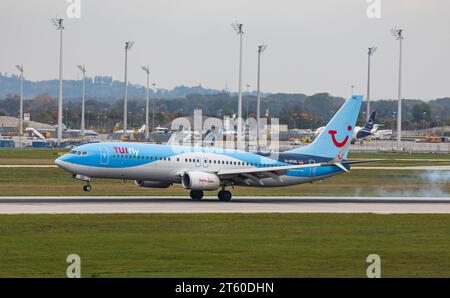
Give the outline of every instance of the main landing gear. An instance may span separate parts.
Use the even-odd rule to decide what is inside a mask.
[[[197,201],[202,199],[204,194],[203,191],[195,190],[191,190],[190,192],[190,196],[192,200],[196,200]]]
[[[87,184],[83,186],[83,190],[86,192],[90,192],[92,189],[92,188],[90,184]]]
[[[232,195],[230,191],[224,189],[218,192],[218,199],[221,201],[230,201],[232,197]]]
[[[218,192],[218,199],[221,201],[230,201],[232,197],[232,196],[231,192],[224,189],[222,189],[222,190]],[[190,192],[190,196],[192,200],[198,201],[202,199],[204,195],[204,192],[199,190],[191,190]]]

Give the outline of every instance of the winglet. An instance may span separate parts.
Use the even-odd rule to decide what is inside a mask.
[[[349,172],[349,170],[345,167],[342,165],[343,164],[338,162],[333,164],[339,167],[339,168],[346,172]]]
[[[347,142],[337,154],[333,160],[332,159],[331,163],[337,166],[341,169],[346,172],[349,172],[349,170],[341,163],[345,157],[351,142],[349,139]]]

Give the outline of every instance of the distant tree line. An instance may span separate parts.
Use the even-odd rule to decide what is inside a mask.
[[[87,96],[101,100],[110,98],[117,99],[121,98],[123,94],[124,84],[122,81],[118,81],[109,76],[96,76],[92,77],[86,77],[86,87],[85,91]],[[25,98],[33,98],[42,94],[48,94],[53,97],[57,97],[59,93],[59,81],[55,79],[51,80],[31,81],[25,78],[24,83],[24,94]],[[224,92],[220,90],[204,88],[200,85],[190,87],[181,85],[169,90],[156,86],[155,95],[160,98],[183,98],[188,94],[194,93],[203,94],[212,94]],[[15,74],[9,75],[0,73],[0,98],[4,97],[9,94],[16,94],[20,88],[20,80],[19,76]],[[64,97],[67,99],[75,99],[81,96],[82,82],[81,80],[63,80]],[[141,97],[146,97],[146,87],[138,84],[128,83],[128,96]],[[153,90],[150,90],[151,95],[153,95]]]
[[[337,111],[344,102],[343,98],[331,96],[327,93],[320,93],[309,96],[302,94],[283,94],[269,94],[262,97],[261,108],[263,117],[268,110],[268,117],[280,117],[280,123],[288,124],[289,128],[315,128],[325,125]],[[183,98],[155,98],[155,125],[164,124],[180,116],[192,115],[195,108],[203,109],[203,114],[207,116],[221,117],[235,114],[237,110],[237,96],[227,93],[205,94],[198,94],[192,93]],[[408,130],[450,125],[450,98],[442,98],[426,102],[419,100],[403,100],[403,127]],[[104,131],[111,131],[116,127],[120,127],[123,116],[123,100],[106,97],[99,98],[93,97],[86,97],[86,123],[89,128]],[[25,110],[31,111],[31,120],[51,124],[57,124],[57,99],[47,94],[42,94],[24,102]],[[397,100],[378,100],[371,103],[372,109],[377,111],[377,123],[383,124],[385,128],[395,128],[396,124]],[[81,111],[81,98],[71,98],[64,101],[63,111],[64,123],[71,128],[76,128],[80,127]],[[130,97],[128,106],[129,116],[129,127],[140,127],[145,121],[145,100],[141,97]],[[19,116],[19,96],[10,94],[0,100],[0,115]],[[255,116],[256,104],[256,97],[252,95],[243,95],[243,115]],[[358,124],[363,125],[366,119],[364,102],[360,112]]]

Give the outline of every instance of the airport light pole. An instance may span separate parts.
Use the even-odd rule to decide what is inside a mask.
[[[257,152],[261,151],[260,150],[260,146],[259,142],[260,136],[260,124],[261,114],[260,108],[261,110],[260,102],[261,98],[260,85],[260,79],[261,69],[260,65],[261,55],[267,47],[267,45],[263,44],[258,46],[258,59],[257,80]]]
[[[354,88],[355,86],[354,85],[350,85],[351,91],[351,96],[353,96],[354,92]]]
[[[20,73],[20,99],[19,118],[19,136],[20,138],[23,134],[23,85],[24,81],[23,72],[24,72],[23,65],[15,65],[15,66]],[[20,144],[20,139],[19,142]]]
[[[146,117],[145,122],[146,127],[145,130],[145,138],[148,142],[149,138],[149,91],[149,74],[150,74],[149,70],[149,66],[142,66],[141,68],[146,74],[147,79],[146,84],[147,93],[146,96],[146,100],[145,119]]]
[[[84,65],[77,65],[77,66],[80,70],[82,73],[82,98],[81,117],[81,128],[80,126],[81,132],[81,136],[83,136],[84,138],[85,132],[85,79],[86,69]]]
[[[402,103],[401,99],[402,79],[402,42],[404,38],[403,35],[403,31],[404,30],[395,28],[391,30],[391,31],[394,37],[398,40],[399,40],[399,64],[398,85],[398,98],[397,119],[397,149],[399,150],[401,145],[402,123],[401,124],[402,118]]]
[[[373,46],[368,48],[368,70],[367,89],[367,97],[366,102],[367,106],[366,109],[366,113],[367,121],[369,120],[370,116],[370,87],[371,61],[371,57],[375,52],[377,48],[378,47]]]
[[[250,86],[249,84],[246,85],[247,91],[247,95],[248,97],[246,103],[246,117],[248,120],[249,114],[249,108],[250,94],[249,90]]]
[[[127,106],[128,96],[127,92],[128,92],[127,88],[128,84],[127,75],[127,66],[128,50],[130,50],[134,43],[133,41],[127,41],[126,40],[124,50],[125,48],[125,60],[124,89],[124,104],[123,123],[123,136],[127,136],[127,115],[128,117]]]
[[[63,60],[63,32],[64,28],[63,23],[63,19],[61,18],[55,18],[51,19],[51,21],[56,28],[60,31],[60,51],[59,72],[59,88],[58,109],[58,125],[57,140],[57,144],[60,145],[62,140],[62,106],[63,102],[62,95],[62,82]]]
[[[242,131],[242,64],[243,56],[242,58],[243,50],[243,24],[241,23],[235,23],[231,25],[233,29],[239,36],[240,42],[239,63],[239,72],[238,93],[238,121],[237,126],[239,135]]]
[[[154,133],[155,129],[155,109],[156,93],[156,85],[154,82],[152,85],[153,89],[153,93],[152,110],[152,130]]]

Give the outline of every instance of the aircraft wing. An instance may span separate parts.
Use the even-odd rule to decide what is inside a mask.
[[[281,182],[282,179],[279,176],[285,175],[288,170],[292,170],[306,168],[310,168],[326,166],[331,166],[333,165],[338,167],[345,172],[350,172],[344,165],[348,165],[357,163],[361,163],[381,161],[383,160],[379,160],[355,161],[344,160],[345,153],[350,145],[349,140],[346,145],[341,149],[333,160],[327,162],[306,164],[298,165],[276,166],[272,167],[266,167],[243,169],[227,169],[219,170],[216,174],[219,178],[223,179],[230,178],[237,178],[244,177],[240,180],[250,179],[260,183],[259,178],[263,178],[270,177]]]
[[[263,182],[259,179],[264,178],[272,178],[278,181],[282,182],[282,178],[280,176],[284,175],[289,170],[318,167],[335,165],[340,168],[346,172],[350,171],[343,165],[352,164],[385,161],[383,160],[352,161],[333,160],[329,162],[308,164],[298,165],[282,166],[268,167],[257,168],[243,169],[231,169],[219,170],[216,174],[221,179],[234,179],[239,180],[246,183],[248,179],[260,184],[263,185]]]
[[[286,166],[264,167],[259,168],[241,169],[231,169],[219,170],[217,173],[218,176],[221,176],[230,175],[230,176],[242,174],[254,174],[271,172],[274,173],[280,173],[277,175],[281,175],[283,174],[288,170],[292,170],[296,169],[305,168],[319,167],[323,165],[323,163],[311,163],[313,164],[293,165]]]
[[[287,170],[291,170],[305,168],[319,167],[323,165],[322,163],[312,163],[314,164],[292,165],[286,166],[264,167],[260,168],[240,169],[231,169],[219,170],[216,174],[221,179],[227,179],[239,181],[244,183],[249,184],[248,180],[251,180],[261,185],[265,184],[259,179],[266,178],[271,178],[279,182],[283,182],[282,175],[286,174]]]
[[[310,164],[294,165],[285,166],[263,167],[259,168],[239,169],[227,169],[216,171],[208,172],[215,174],[222,180],[235,180],[247,183],[247,179],[252,180],[259,184],[264,185],[262,181],[259,180],[262,178],[272,178],[278,181],[282,182],[282,178],[279,176],[285,175],[288,170],[292,170],[296,169],[318,167],[325,165],[324,163],[314,163]],[[183,172],[177,172],[173,177],[178,177],[182,176],[186,172],[182,171]],[[343,168],[348,171],[345,167]]]

